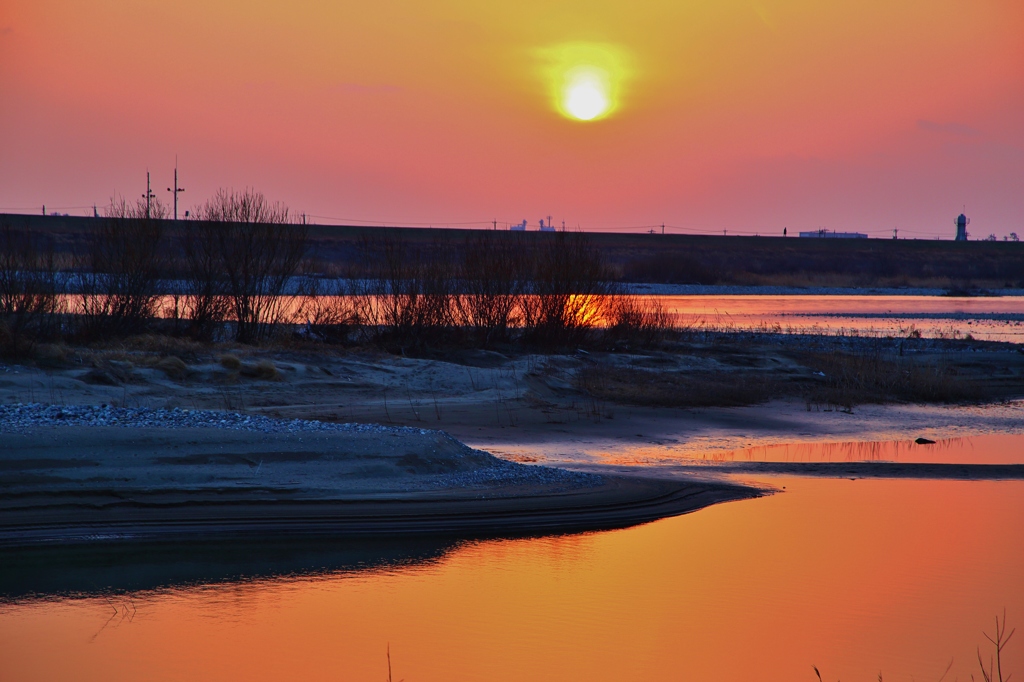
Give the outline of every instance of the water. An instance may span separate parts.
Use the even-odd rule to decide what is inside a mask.
[[[1024,464],[1024,440],[1019,435],[993,434],[940,440],[930,444],[919,444],[914,441],[850,442],[780,444],[758,446],[711,455],[707,458],[716,461],[753,462],[883,462],[961,464]]]
[[[681,325],[699,330],[744,331],[767,331],[784,333],[839,334],[881,337],[905,337],[918,334],[927,338],[964,338],[969,335],[980,340],[1024,342],[1024,296],[976,297],[857,295],[713,295],[652,295]],[[303,324],[307,318],[300,312],[302,300],[288,295],[281,304],[281,318]],[[175,313],[175,300],[170,296],[160,296],[155,307],[161,317],[172,317]],[[77,296],[66,296],[64,302],[66,309],[80,311],[81,301]]]
[[[292,577],[238,581],[204,587],[174,587],[122,596],[25,601],[0,607],[0,678],[7,680],[385,680],[389,645],[395,678],[413,682],[464,680],[814,680],[811,665],[818,665],[827,679],[874,680],[880,670],[886,680],[938,679],[952,657],[949,679],[969,679],[983,629],[992,630],[992,618],[1006,606],[1011,622],[1020,624],[1024,608],[1024,482],[960,482],[811,480],[773,479],[786,492],[765,498],[731,503],[626,530],[573,536],[462,543],[422,558]],[[1024,644],[1011,642],[1004,668],[1024,672]]]
[[[807,295],[690,295],[684,296],[666,295],[655,297],[684,324],[732,331],[763,330],[791,333],[839,334],[904,337],[913,334],[929,338],[965,338],[969,333],[974,339],[1019,342],[1024,341],[1024,296],[962,298],[937,296]]]

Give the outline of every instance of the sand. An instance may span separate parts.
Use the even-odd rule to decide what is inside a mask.
[[[0,463],[0,547],[60,544],[262,538],[374,537],[396,535],[480,537],[591,530],[622,527],[695,510],[709,504],[763,494],[757,489],[728,483],[677,481],[625,476],[594,476],[507,463],[462,445],[440,433],[263,433],[204,428],[187,429],[69,426],[46,426],[4,435],[4,451]]]
[[[63,405],[123,405],[165,409],[220,409],[260,416],[416,426],[414,433],[314,434],[260,434],[226,430],[51,426],[0,435],[0,542],[5,545],[258,536],[512,535],[621,527],[695,510],[712,503],[764,494],[764,489],[731,483],[712,468],[669,475],[634,466],[763,444],[817,440],[878,440],[951,437],[987,433],[1024,433],[1024,406],[1019,402],[977,407],[865,406],[846,412],[817,410],[793,401],[739,408],[688,409],[646,408],[594,403],[574,388],[572,371],[589,361],[586,356],[510,357],[479,350],[443,359],[417,359],[361,352],[274,352],[243,349],[180,349],[187,361],[163,370],[157,362],[165,350],[70,350],[46,367],[0,364],[0,404],[39,402]],[[502,469],[489,452],[504,460],[585,469],[600,474],[598,479],[529,476]],[[899,475],[933,477],[1021,477],[1018,469],[963,471],[912,467]],[[269,359],[278,375],[269,378],[224,367],[217,355],[235,353],[243,367]],[[845,470],[818,466],[810,475],[873,476],[882,469]],[[753,473],[795,473],[764,466]],[[709,365],[716,362],[695,357],[685,361]],[[655,355],[643,362],[668,361]]]

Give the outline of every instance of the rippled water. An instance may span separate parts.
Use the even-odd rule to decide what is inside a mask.
[[[921,444],[911,441],[804,443],[757,446],[711,455],[708,459],[741,462],[882,462],[988,464],[1024,464],[1024,438],[1019,435],[995,434],[939,440],[933,443]]]
[[[772,477],[762,480],[783,491],[765,498],[729,503],[626,530],[559,537],[463,542],[423,539],[406,546],[340,546],[299,551],[282,548],[236,553],[138,549],[111,556],[72,557],[20,572],[2,569],[8,601],[0,607],[0,680],[385,680],[389,645],[395,680],[815,680],[811,666],[818,665],[826,680],[901,680],[937,680],[953,660],[947,679],[978,677],[974,651],[1005,606],[1012,624],[1024,624],[1024,481],[826,480]],[[929,453],[944,460],[1019,461],[1012,437],[950,441]],[[842,444],[752,453],[751,457],[805,458],[872,457],[869,447]],[[1003,668],[1024,675],[1024,642],[1011,641]],[[903,444],[878,446],[884,458],[914,458]],[[86,596],[52,597],[62,580]],[[132,589],[128,594],[103,592],[104,585]]]

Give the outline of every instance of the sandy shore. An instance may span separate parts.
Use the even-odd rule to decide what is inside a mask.
[[[691,511],[718,502],[760,495],[760,490],[727,483],[680,481],[616,475],[602,476],[508,463],[460,444],[441,432],[391,429],[344,433],[322,432],[267,433],[209,428],[43,426],[5,434],[0,472],[4,493],[0,498],[0,546],[89,543],[104,541],[169,541],[282,537],[294,538],[412,535],[475,537],[577,531],[622,527]]]
[[[984,406],[865,405],[848,412],[826,410],[793,400],[746,407],[694,409],[639,407],[592,400],[573,381],[574,372],[594,361],[589,355],[510,358],[481,350],[442,359],[419,359],[355,352],[273,352],[234,348],[148,349],[143,345],[131,350],[70,349],[48,366],[0,365],[0,404],[48,403],[54,406],[181,411],[223,410],[236,420],[320,420],[335,431],[197,428],[189,421],[128,427],[95,418],[87,425],[23,421],[9,408],[0,422],[0,543],[15,545],[107,539],[161,540],[274,535],[360,536],[398,534],[499,535],[587,530],[625,526],[694,510],[711,503],[762,494],[760,490],[721,482],[726,473],[796,473],[764,465],[755,472],[709,467],[672,473],[634,465],[670,465],[761,444],[821,441],[936,439],[987,433],[1024,433],[1024,402]],[[604,362],[633,362],[645,367],[727,372],[754,362],[773,362],[782,371],[795,371],[783,355],[766,359],[733,354],[720,357],[651,355],[607,357]],[[961,471],[928,464],[894,475],[948,478],[1020,478],[1017,468]],[[811,475],[874,476],[882,469],[847,470],[819,465],[802,473]],[[271,377],[245,370],[262,360],[274,363]],[[234,363],[223,362],[223,353],[235,353]]]
[[[0,363],[0,404],[40,402],[57,405],[108,405],[164,409],[221,410],[274,418],[366,423],[443,430],[464,443],[495,453],[562,461],[562,457],[549,457],[555,447],[572,459],[588,460],[594,452],[617,459],[632,454],[643,460],[645,447],[670,448],[682,457],[767,443],[809,440],[880,440],[925,437],[936,439],[987,433],[1024,433],[1024,401],[981,406],[905,405],[860,405],[847,413],[793,399],[746,407],[695,409],[630,405],[592,399],[575,382],[576,371],[594,364],[596,355],[507,357],[490,351],[466,351],[441,360],[325,349],[322,353],[261,351],[257,349],[192,347],[147,349],[142,343],[134,350],[70,349],[50,367]],[[596,361],[616,366],[624,363],[653,371],[736,372],[763,365],[771,372],[799,375],[808,372],[776,349],[765,357],[758,349],[715,356],[697,352],[681,356],[665,353],[601,355]],[[982,370],[1003,376],[999,363],[1013,364],[1020,353],[964,353],[963,364],[988,358]],[[243,371],[261,361],[272,362],[279,374],[271,381]],[[241,371],[226,367],[217,359],[232,354],[241,362]],[[163,365],[168,356],[187,360]]]

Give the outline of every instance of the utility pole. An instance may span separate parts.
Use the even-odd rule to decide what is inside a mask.
[[[894,240],[898,239],[898,228],[894,228],[893,233],[893,238]]]
[[[151,190],[150,173],[147,169],[147,190],[145,195],[143,195],[146,200],[146,219],[149,220],[151,216],[151,202],[155,195]]]
[[[496,230],[496,220],[493,220],[492,223],[493,227],[492,228],[495,232]]]
[[[185,191],[184,188],[180,188],[178,185],[177,166],[177,158],[176,156],[174,172],[174,188],[167,188],[168,191],[173,193],[173,210],[174,220],[178,221],[178,194]]]
[[[662,229],[661,230],[662,235],[666,234],[665,233],[665,226],[664,222],[661,226]]]

